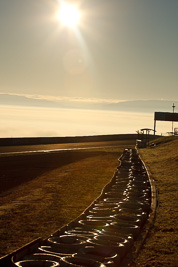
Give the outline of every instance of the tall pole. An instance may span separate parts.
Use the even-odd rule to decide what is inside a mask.
[[[174,112],[175,107],[174,102],[172,107],[173,109],[173,114]],[[172,122],[172,135],[173,133],[173,120]]]
[[[156,128],[156,116],[154,112],[154,134],[155,136]]]

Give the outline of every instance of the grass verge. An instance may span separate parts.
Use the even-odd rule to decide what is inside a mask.
[[[177,254],[178,248],[178,229],[177,225],[178,211],[178,196],[177,192],[178,188],[178,137],[164,137],[154,141],[156,146],[154,148],[140,149],[140,153],[156,183],[157,188],[159,193],[159,206],[157,210],[156,218],[154,226],[151,230],[149,236],[134,265],[135,266],[178,266],[178,258]]]

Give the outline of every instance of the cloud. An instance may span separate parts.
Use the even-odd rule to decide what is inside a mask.
[[[91,103],[117,103],[124,102],[127,100],[110,99],[92,98],[73,97],[60,96],[44,95],[42,95],[26,94],[10,93],[0,92],[0,95],[4,95],[25,97],[30,99],[45,100],[57,102],[62,101],[74,102]]]

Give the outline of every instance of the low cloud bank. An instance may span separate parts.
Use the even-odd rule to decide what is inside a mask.
[[[147,113],[133,113],[129,112],[86,110],[68,109],[27,107],[10,106],[0,106],[0,124],[1,126],[0,137],[40,137],[63,136],[79,136],[94,135],[117,134],[137,133],[135,132],[142,128],[153,128],[153,114]],[[171,131],[172,123],[170,122],[157,122],[157,134],[164,133]],[[174,127],[178,127],[178,123],[174,123]]]

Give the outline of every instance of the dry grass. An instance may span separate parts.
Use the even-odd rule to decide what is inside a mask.
[[[144,248],[141,252],[134,266],[178,266],[178,229],[177,225],[178,211],[178,196],[177,192],[178,188],[178,138],[176,137],[168,138],[161,138],[155,142],[157,146],[151,149],[149,148],[140,150],[142,157],[148,166],[153,178],[155,179],[157,187],[159,191],[159,205],[155,222],[154,226],[150,233],[149,237],[146,241]]]
[[[46,237],[79,215],[100,193],[105,184],[109,182],[112,177],[118,163],[118,158],[123,150],[123,146],[116,148],[104,148],[87,151],[74,151],[31,156],[20,156],[1,159],[1,164],[4,159],[3,165],[1,165],[1,175],[7,178],[9,183],[14,179],[18,180],[17,186],[6,192],[0,196],[0,256],[3,256],[15,250],[38,237]]]

